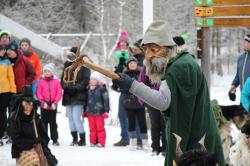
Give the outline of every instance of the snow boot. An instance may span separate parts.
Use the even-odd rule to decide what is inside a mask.
[[[71,134],[73,138],[73,140],[71,144],[69,145],[73,146],[78,145],[78,136],[76,130],[75,132],[71,132]]]
[[[12,144],[12,138],[11,140],[10,136],[6,142],[6,144]]]
[[[80,135],[80,141],[78,142],[78,146],[85,146],[86,144],[85,133],[78,134]]]
[[[128,141],[126,141],[123,139],[122,139],[116,143],[112,144],[115,146],[125,146],[129,145]]]
[[[0,146],[3,146],[4,144],[1,138],[0,140]]]
[[[148,139],[142,139],[142,149],[145,151],[150,151],[150,147],[149,144]]]
[[[135,151],[137,148],[137,139],[135,138],[131,138],[130,141],[130,145],[129,149],[132,151]]]

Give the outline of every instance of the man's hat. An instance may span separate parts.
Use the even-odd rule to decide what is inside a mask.
[[[153,43],[154,43],[161,46],[175,46],[176,44],[173,40],[172,36],[170,32],[171,32],[170,27],[171,26],[167,24],[167,22],[159,20],[160,21],[156,21],[151,24],[146,31],[143,38],[142,45]]]
[[[250,34],[246,34],[248,35],[244,36],[244,40],[248,41],[250,44]]]
[[[9,44],[8,46],[7,44],[6,50],[10,50],[9,49],[17,53],[15,54],[18,54],[18,46],[14,40],[10,43]]]

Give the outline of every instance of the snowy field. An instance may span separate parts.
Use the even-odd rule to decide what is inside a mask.
[[[58,122],[59,137],[59,141],[61,145],[59,147],[51,146],[51,141],[49,146],[59,161],[59,166],[80,166],[84,165],[89,166],[101,166],[105,165],[110,166],[151,166],[155,165],[164,166],[164,157],[160,155],[158,156],[151,156],[151,152],[139,151],[130,151],[128,147],[114,147],[113,143],[117,142],[120,138],[120,129],[115,124],[118,124],[117,113],[117,106],[118,102],[119,94],[113,91],[110,91],[110,99],[111,107],[110,118],[106,122],[107,142],[107,146],[101,149],[96,147],[90,147],[89,142],[88,133],[89,135],[88,126],[88,122],[85,118],[84,126],[87,133],[87,146],[81,147],[74,147],[68,146],[72,140],[69,129],[68,120],[66,116],[64,107],[60,106],[58,116],[57,122]],[[231,105],[239,103],[239,89],[237,95],[237,99],[235,102],[231,102],[227,96],[228,90],[230,86],[233,76],[232,75],[228,76],[224,76],[223,78],[215,76],[212,77],[212,87],[210,91],[211,99],[215,99],[216,98],[221,105]],[[11,158],[10,145],[5,145],[2,147],[0,147],[0,166],[14,166],[16,161]],[[238,131],[235,130],[233,133],[234,140],[237,140]],[[116,126],[110,126],[110,119],[112,119],[112,123]]]
[[[86,118],[84,120],[84,126],[86,131],[87,137],[87,145],[82,147],[74,146],[75,147],[69,146],[72,140],[69,129],[68,120],[66,116],[64,107],[60,106],[61,113],[58,113],[58,120],[57,118],[58,125],[59,137],[59,141],[61,145],[57,147],[53,146],[50,141],[49,146],[57,158],[59,162],[58,166],[105,166],[145,166],[160,165],[164,165],[164,157],[160,155],[158,156],[151,156],[151,152],[141,151],[130,151],[128,146],[126,147],[115,147],[112,145],[120,139],[120,131],[119,127],[113,127],[106,124],[106,132],[107,136],[106,143],[107,144],[105,148],[89,147],[89,136],[88,122]],[[6,144],[2,147],[0,147],[0,166],[14,166],[16,161],[11,158],[11,145],[6,145]],[[111,98],[112,110],[117,110],[117,101],[119,96],[115,91],[110,93]],[[117,111],[112,111],[111,114],[112,118],[114,117]],[[105,122],[109,123],[109,119]]]

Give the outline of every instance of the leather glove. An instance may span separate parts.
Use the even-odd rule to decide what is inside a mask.
[[[105,111],[102,115],[104,119],[107,119],[109,116],[110,115],[106,112]]]
[[[51,109],[54,110],[58,109],[57,108],[57,104],[53,102],[51,105]]]
[[[132,84],[135,79],[130,77],[126,74],[123,73],[119,73],[120,79],[114,80],[112,80],[113,84],[117,85],[121,90],[129,90]]]

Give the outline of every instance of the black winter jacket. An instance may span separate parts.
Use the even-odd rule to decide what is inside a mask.
[[[77,75],[76,81],[75,85],[67,85],[67,84],[63,82],[64,72],[63,73],[61,78],[61,82],[63,90],[64,90],[63,95],[62,103],[64,106],[69,105],[86,105],[87,103],[87,87],[89,83],[90,75],[90,71],[89,69],[82,66],[79,71]],[[64,65],[64,69],[63,71],[69,66],[73,63],[71,62],[65,62]],[[71,80],[73,77],[73,72],[71,75]]]
[[[94,89],[90,89],[89,87],[88,93],[88,97],[87,114],[90,115],[100,115],[104,113],[105,112],[109,112],[110,107],[109,104],[109,97],[106,86],[98,86]]]
[[[39,138],[40,139],[38,139],[41,144],[44,151],[46,157],[46,152],[49,150],[48,147],[49,138],[38,114],[33,111],[31,115],[26,115],[20,110],[19,114],[16,119],[12,119],[10,126],[10,135],[12,139],[13,143],[12,144],[12,158],[18,158],[23,150],[28,150],[32,149],[37,142],[37,140],[35,136],[35,132],[33,124],[33,118],[37,119],[36,120],[36,124],[38,132]],[[33,116],[34,114],[35,113],[35,116]]]
[[[132,94],[128,91],[123,91],[125,92],[122,92],[124,96],[124,100],[125,100],[124,102],[125,108],[131,110],[136,109],[140,110],[144,109],[144,105],[141,105],[139,102],[137,97]],[[139,67],[138,69],[134,70],[128,70],[124,71],[124,73],[137,80],[140,73]]]

